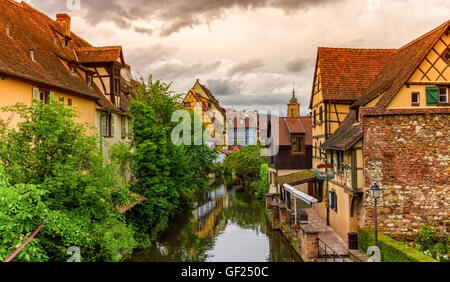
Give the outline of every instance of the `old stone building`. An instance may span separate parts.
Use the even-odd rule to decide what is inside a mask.
[[[412,239],[423,224],[431,225],[442,233],[450,234],[450,107],[448,89],[450,85],[450,21],[397,50],[319,48],[311,105],[313,116],[314,167],[324,162],[332,165],[336,177],[324,181],[317,194],[323,194],[323,201],[315,206],[321,216],[346,240],[347,233],[362,227],[373,226],[373,201],[369,189],[376,182],[383,189],[379,212],[379,225],[383,232],[394,237]]]

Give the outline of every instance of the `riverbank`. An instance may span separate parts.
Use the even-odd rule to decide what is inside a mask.
[[[172,220],[167,230],[162,234],[151,248],[136,250],[129,261],[134,262],[219,262],[223,261],[230,262],[301,262],[300,258],[289,245],[289,243],[279,231],[272,231],[268,226],[267,218],[264,211],[264,205],[244,189],[237,190],[228,183],[216,183],[214,188],[210,192],[206,192],[199,195],[193,209]]]

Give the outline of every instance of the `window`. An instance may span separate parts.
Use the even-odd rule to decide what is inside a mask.
[[[64,104],[64,97],[62,96],[60,96],[59,99],[60,102]]]
[[[322,186],[323,182],[320,182],[318,181],[313,183],[313,196],[321,202],[323,201],[323,188]]]
[[[113,137],[114,135],[114,115],[112,114],[103,114],[100,119],[101,125],[101,135],[104,137]]]
[[[122,138],[126,138],[128,133],[127,132],[127,119],[129,119],[125,116],[121,116],[121,136]]]
[[[319,109],[319,119],[321,123],[322,123],[324,119],[323,118],[323,109],[321,106]]]
[[[72,100],[73,99],[68,99],[68,106],[72,106],[73,105]]]
[[[42,102],[43,103],[48,103],[49,101],[49,92],[45,90],[37,88],[33,88],[32,93],[33,91],[33,97],[32,95],[33,100],[37,100]]]
[[[335,210],[333,211],[337,212],[337,195],[335,191],[329,191],[329,205],[330,209]]]
[[[314,110],[313,113],[313,124],[315,125],[317,123],[316,114],[316,110]]]
[[[190,107],[190,102],[185,102],[184,105],[186,107]]]
[[[448,103],[448,88],[441,87],[440,89],[439,87],[439,103],[444,104]]]
[[[411,95],[411,102],[412,106],[419,106],[420,104],[420,93],[418,92],[413,92]]]
[[[301,137],[293,137],[291,140],[291,152],[295,154],[296,153],[304,153],[304,149],[303,138]]]

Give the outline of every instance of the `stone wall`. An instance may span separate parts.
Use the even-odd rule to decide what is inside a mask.
[[[412,239],[423,224],[432,225],[443,233],[450,234],[450,114],[410,114],[406,115],[365,116],[361,120],[364,128],[365,199],[364,204],[366,215],[366,226],[373,226],[373,201],[367,189],[375,182],[380,183],[383,190],[380,206],[379,226],[386,234],[407,239]]]

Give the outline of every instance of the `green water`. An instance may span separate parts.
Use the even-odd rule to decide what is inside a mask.
[[[151,248],[135,251],[130,261],[135,262],[300,262],[300,259],[280,232],[272,231],[268,227],[263,205],[244,190],[237,190],[225,184],[217,184],[214,191],[200,195],[194,209],[185,213],[172,221],[168,229]]]

